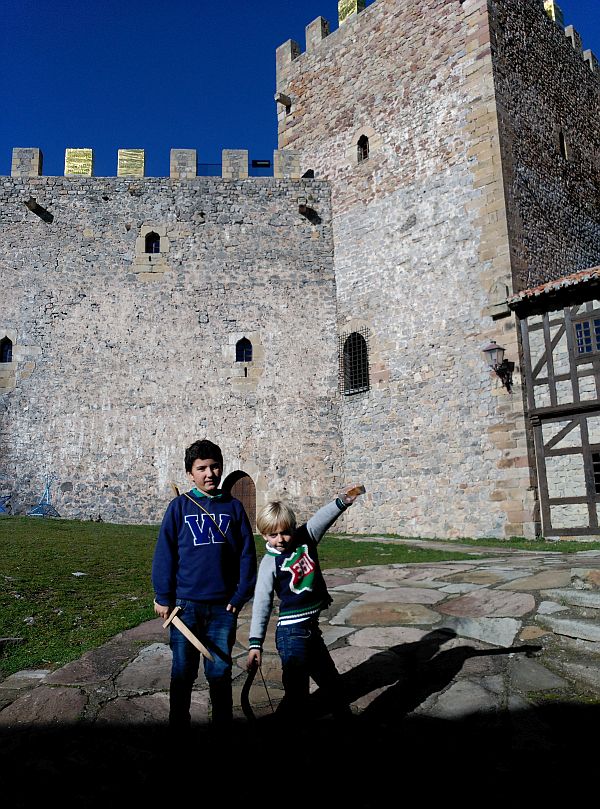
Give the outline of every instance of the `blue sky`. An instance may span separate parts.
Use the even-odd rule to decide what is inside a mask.
[[[0,25],[0,175],[9,175],[12,147],[40,147],[44,154],[44,175],[63,174],[65,147],[93,147],[96,176],[115,176],[118,148],[145,148],[148,176],[168,176],[170,148],[196,148],[200,163],[218,163],[223,148],[248,148],[251,159],[271,159],[276,144],[275,83],[275,48],[289,38],[296,39],[304,50],[304,27],[319,15],[328,19],[333,30],[337,27],[337,0],[228,0],[214,3],[194,0],[1,0]],[[600,59],[600,0],[562,0],[565,24],[574,23],[585,43]]]

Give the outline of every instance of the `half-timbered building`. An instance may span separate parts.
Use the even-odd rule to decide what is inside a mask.
[[[519,315],[523,350],[527,413],[533,433],[542,529],[545,536],[582,536],[598,534],[600,505],[600,266],[525,290],[511,298],[508,305]]]

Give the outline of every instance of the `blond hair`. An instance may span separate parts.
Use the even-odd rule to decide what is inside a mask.
[[[257,530],[264,536],[276,533],[279,531],[294,530],[296,527],[296,518],[292,509],[286,504],[280,501],[275,501],[267,504],[261,508],[257,516],[256,522]]]

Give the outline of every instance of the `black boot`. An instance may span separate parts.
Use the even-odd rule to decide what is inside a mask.
[[[213,726],[227,726],[231,724],[233,716],[232,705],[232,692],[231,679],[225,680],[216,680],[209,682],[209,691],[212,709],[212,722]]]
[[[169,728],[175,731],[189,731],[191,724],[190,708],[192,685],[184,681],[171,679],[169,695],[170,695]]]

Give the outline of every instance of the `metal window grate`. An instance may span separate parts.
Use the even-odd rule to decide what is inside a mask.
[[[344,334],[339,337],[339,382],[341,394],[351,395],[368,391],[370,389],[369,374],[368,344],[369,338],[369,331],[365,328],[358,331]]]

